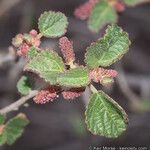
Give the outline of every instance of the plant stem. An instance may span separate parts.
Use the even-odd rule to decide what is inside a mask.
[[[9,105],[4,108],[0,109],[0,114],[6,114],[12,111],[14,111],[18,110],[18,108],[24,104],[26,102],[33,97],[37,95],[38,91],[34,90],[36,91],[31,91],[28,95],[21,98],[15,102]]]
[[[38,39],[42,38],[44,36],[40,33],[37,35]]]
[[[96,88],[95,88],[91,83],[90,88],[93,93],[97,93],[98,92]]]

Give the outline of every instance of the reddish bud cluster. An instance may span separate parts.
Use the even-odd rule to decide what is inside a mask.
[[[64,58],[67,64],[68,63],[73,62],[75,59],[75,55],[73,49],[73,42],[69,41],[67,37],[63,37],[59,39],[59,46],[63,55]]]
[[[17,54],[20,56],[26,56],[27,53],[30,48],[31,47],[33,46],[38,47],[40,44],[40,37],[38,37],[38,34],[36,30],[32,30],[28,33],[30,34],[20,34],[16,35],[15,39],[14,37],[12,41],[13,47],[14,45],[17,49],[18,48]]]
[[[88,1],[75,10],[74,15],[78,18],[83,19],[81,20],[87,19],[90,15],[93,8],[98,1],[99,0],[90,0]]]
[[[115,8],[117,12],[123,12],[125,10],[125,6],[123,2],[120,0],[109,0],[110,5],[114,8]]]
[[[97,83],[102,81],[104,78],[108,77],[112,77],[112,78],[116,77],[118,73],[117,72],[117,71],[110,69],[99,68],[92,70],[90,73],[90,79],[94,80],[94,82],[98,82]]]
[[[68,90],[62,92],[62,94],[64,98],[64,99],[69,100],[69,99],[72,100],[75,98],[80,97],[78,96],[82,96],[81,95],[84,91],[84,89],[74,89],[76,88]]]
[[[35,103],[40,104],[44,104],[51,101],[51,102],[55,100],[58,96],[57,93],[57,89],[53,87],[49,87],[45,89],[40,91],[34,98],[35,99],[33,99]]]

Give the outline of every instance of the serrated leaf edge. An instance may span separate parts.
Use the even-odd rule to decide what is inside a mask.
[[[87,70],[88,76],[88,84],[90,84],[89,72],[88,74],[89,71],[88,68],[83,66],[79,66],[79,67]],[[68,86],[67,87],[71,88],[78,88],[82,87],[87,86],[86,83],[85,85],[79,86]],[[63,72],[66,73],[70,71],[70,70],[65,71],[67,72]],[[63,86],[65,87],[67,86],[65,85]],[[75,67],[74,69],[76,69]],[[61,74],[60,73],[60,75],[61,75]]]
[[[105,32],[101,38],[100,38],[96,41],[91,43],[90,46],[89,45],[86,49],[85,57],[84,61],[90,69],[97,68],[99,67],[100,65],[96,67],[92,67],[88,65],[86,59],[87,61],[87,55],[88,51],[87,51],[90,47],[99,42],[102,40],[105,40],[107,34],[108,28],[110,28],[112,26],[117,25],[115,24],[111,25],[108,25],[106,30],[105,31]],[[118,57],[118,58],[113,60],[112,62],[107,65],[100,66],[102,67],[107,67],[111,65],[120,60],[123,56],[125,54],[129,51],[129,48],[127,49],[125,49],[123,54]],[[120,28],[120,31],[127,35],[128,39],[129,39],[129,34],[121,28],[122,27],[116,26]],[[129,46],[131,45],[131,41],[129,40]]]
[[[43,76],[41,76],[41,74],[38,72],[31,69],[27,69],[27,64],[29,63],[30,60],[28,60],[24,68],[23,71],[31,72],[37,74],[40,78],[43,79],[45,82],[49,82],[50,83],[51,82],[44,78]],[[64,70],[62,70],[62,72],[60,72],[61,73],[65,71],[65,65],[64,65],[63,59],[55,51],[52,50],[48,50],[48,49],[42,51],[39,54],[43,52],[50,52],[50,53],[53,53],[56,57],[59,57],[59,58],[62,62],[63,63],[63,68],[64,68]],[[37,57],[39,57],[39,56],[37,56],[35,58],[32,59],[37,59]],[[55,84],[51,83],[51,85],[55,85]],[[58,74],[59,74],[59,73]]]
[[[104,97],[107,97],[110,102],[116,107],[119,109],[122,114],[126,127],[126,129],[129,121],[128,116],[123,108],[115,101],[109,96],[101,90],[100,90],[98,91],[97,92],[97,93],[101,93],[102,94],[106,96]],[[87,115],[87,111],[90,101],[89,102],[87,106],[86,105],[85,118],[85,122],[87,126],[87,129],[94,135],[99,135],[101,134],[97,134],[93,132],[91,128],[88,128],[88,122]],[[95,93],[92,93],[89,99],[91,99],[92,95],[93,94]],[[100,135],[104,137],[106,136],[102,135]],[[109,137],[107,138],[111,138],[113,137]],[[125,131],[124,129],[123,133]]]
[[[68,25],[69,23],[67,18],[65,14],[59,11],[58,12],[54,11],[44,11],[40,16],[38,20],[38,28],[40,32],[44,37],[51,38],[56,38],[64,36],[66,34]],[[39,28],[39,21],[42,16],[48,13],[56,13],[54,14],[58,13],[64,15],[64,16],[66,20],[66,25],[64,33],[58,36],[46,36],[42,34]]]
[[[114,24],[118,22],[119,18],[117,12],[114,10],[116,14],[116,20],[113,22],[109,22],[105,23],[101,29],[96,30],[95,30],[91,28],[90,29],[89,22],[89,17],[88,20],[88,26],[89,30],[93,33],[98,33],[98,30],[99,32],[102,28],[106,28],[105,27],[112,24],[113,23]],[[114,9],[110,4],[106,1],[108,4],[109,5]]]

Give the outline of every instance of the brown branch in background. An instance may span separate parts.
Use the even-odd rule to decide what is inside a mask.
[[[0,17],[1,17],[8,11],[13,7],[18,4],[21,0],[2,0],[0,3]]]
[[[120,63],[116,65],[115,64],[115,68],[119,73],[118,77],[116,78],[117,80],[117,82],[121,90],[126,97],[127,97],[131,104],[135,104],[139,102],[140,102],[140,98],[135,94],[129,86],[126,78],[125,73],[123,69],[121,64]]]
[[[13,47],[10,46],[8,49],[10,51],[6,54],[1,54],[0,52],[0,66],[8,62],[11,63],[9,62],[15,61],[16,57],[15,50],[14,51]]]
[[[0,114],[5,114],[9,112],[18,110],[18,108],[24,104],[26,102],[32,98],[37,95],[38,91],[34,90],[36,91],[31,91],[28,95],[21,98],[13,103],[9,105],[4,108],[0,109]]]

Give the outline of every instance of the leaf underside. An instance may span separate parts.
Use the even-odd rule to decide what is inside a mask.
[[[102,0],[98,3],[97,3],[93,9],[88,21],[88,26],[91,31],[97,32],[101,29],[106,25],[110,23],[114,23],[117,22],[117,14],[115,10],[110,6],[106,0]]]
[[[40,16],[38,26],[40,31],[45,37],[49,37],[53,38],[62,36],[66,31],[66,29],[68,25],[67,17],[62,13],[61,12],[57,12],[49,11],[50,12],[45,12]]]
[[[37,55],[33,59],[28,62],[24,69],[24,70],[29,71],[36,73],[47,82],[50,82],[50,84],[56,84],[56,79],[58,74],[64,72],[65,68],[64,64],[61,58],[61,57],[57,56],[59,55],[53,51],[43,51]]]
[[[98,92],[93,94],[92,95],[85,114],[86,114],[86,118],[87,128],[94,134],[111,138],[115,138],[121,135],[124,130],[125,132],[128,120],[127,116],[125,112],[116,102],[103,92],[101,91]]]
[[[17,84],[17,88],[19,92],[23,95],[25,95],[29,94],[29,92],[31,89],[29,82],[29,80],[27,76],[22,76],[18,82]]]
[[[57,83],[63,86],[70,87],[80,87],[87,86],[89,84],[89,80],[88,73],[87,69],[83,67],[78,67],[73,69],[72,69],[66,72],[59,75],[57,79]]]
[[[108,26],[106,33],[103,38],[100,39],[96,42],[91,44],[91,46],[87,48],[87,51],[85,57],[85,61],[87,65],[91,68],[95,68],[100,66],[105,67],[112,65],[112,64],[121,59],[124,54],[128,51],[130,43],[128,36],[128,34],[121,29],[121,28],[116,25],[111,25],[113,26]]]

